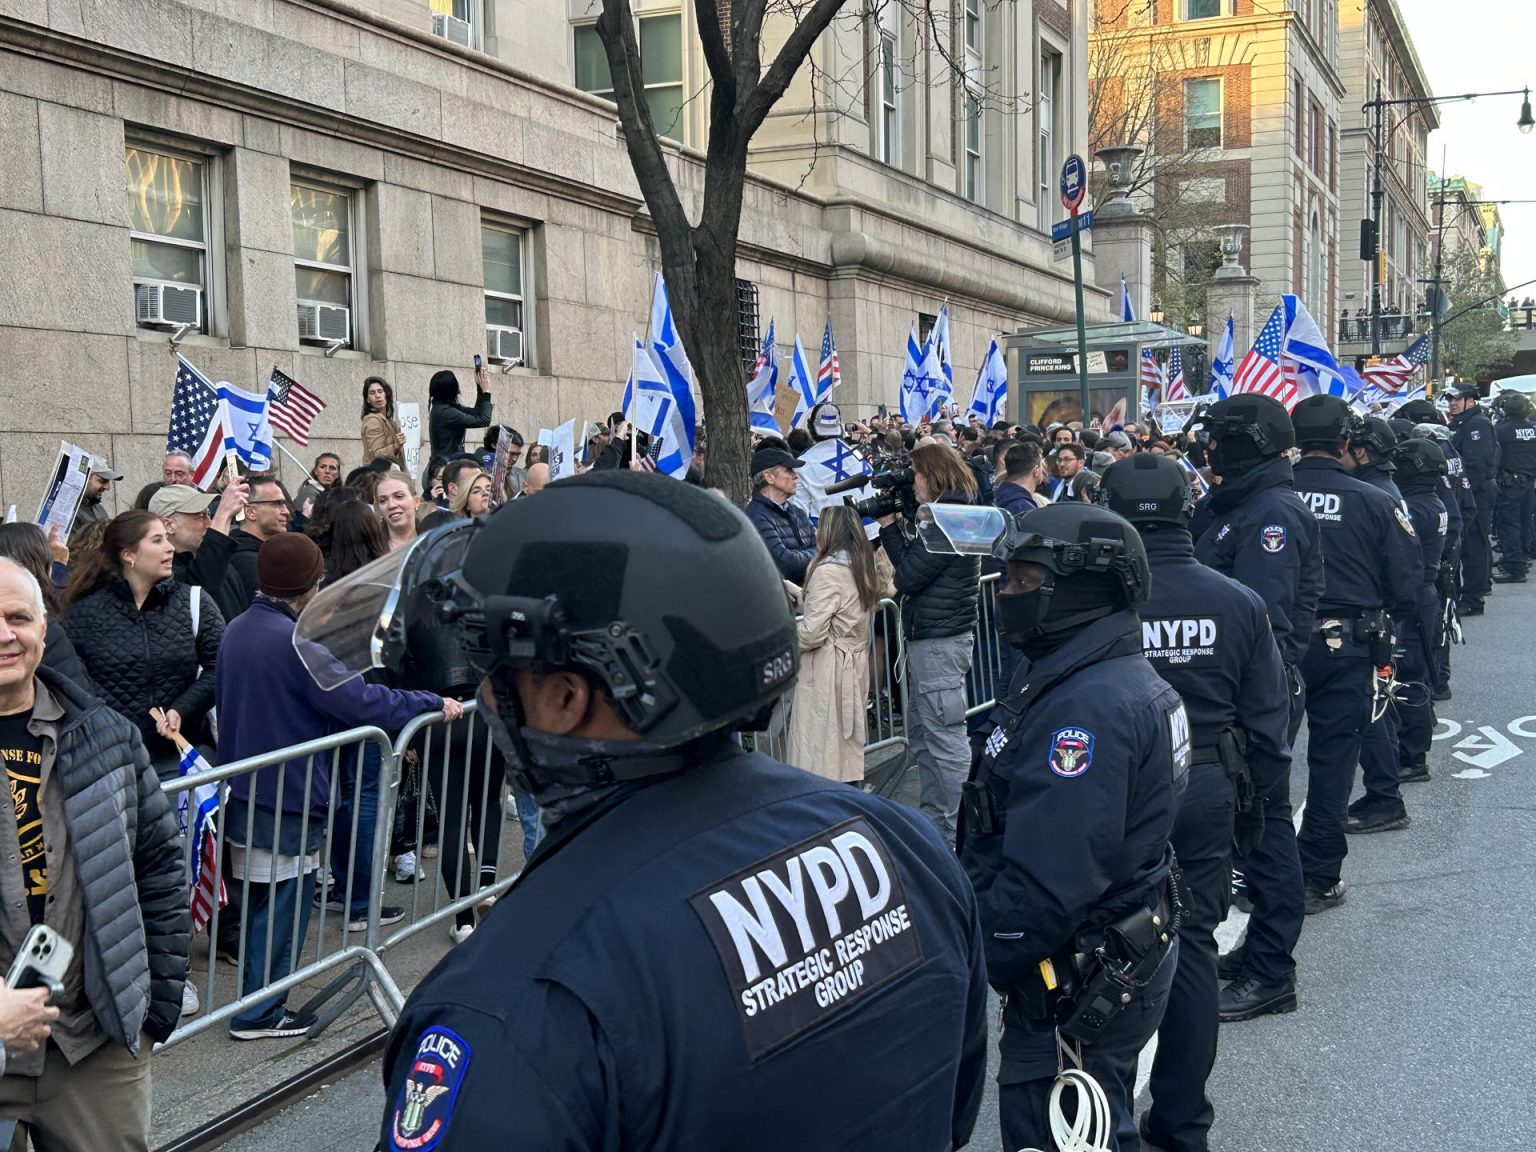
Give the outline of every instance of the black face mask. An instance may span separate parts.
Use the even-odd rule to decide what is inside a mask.
[[[1081,577],[1064,579],[1053,575],[1036,589],[1020,593],[998,592],[996,629],[1006,642],[1020,649],[1033,660],[1050,653],[1097,621],[1118,611],[1123,606],[1118,595],[1108,596],[1095,579]]]
[[[1260,462],[1260,458],[1246,438],[1235,439],[1230,437],[1210,444],[1206,451],[1208,462],[1215,473],[1224,477],[1234,476]]]

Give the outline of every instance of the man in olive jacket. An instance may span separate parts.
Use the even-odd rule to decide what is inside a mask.
[[[7,1054],[0,1090],[0,1126],[20,1120],[36,1147],[55,1152],[141,1152],[148,1147],[151,1099],[150,1044],[167,1038],[178,1021],[188,960],[190,921],[187,881],[176,820],[135,727],[99,701],[40,664],[47,620],[36,579],[8,560],[0,560],[0,761],[6,769],[12,804],[0,804],[0,970],[7,970],[34,924],[45,924],[74,946],[51,1039],[44,1049]]]

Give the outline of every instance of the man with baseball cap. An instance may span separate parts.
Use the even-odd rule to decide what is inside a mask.
[[[764,540],[782,577],[797,585],[803,584],[809,563],[814,554],[815,530],[806,512],[793,501],[799,485],[797,470],[803,467],[803,461],[784,448],[781,441],[774,440],[758,448],[752,455],[750,465],[753,494],[746,508],[746,514]]]
[[[77,512],[75,524],[79,526],[96,521],[107,521],[112,517],[103,502],[103,497],[109,490],[112,483],[122,481],[125,477],[115,470],[105,458],[93,455],[89,455],[89,472],[80,506]]]
[[[237,547],[229,534],[237,514],[245,505],[249,490],[244,478],[236,478],[225,489],[221,496],[202,492],[190,485],[167,485],[160,488],[149,501],[149,510],[164,521],[175,552],[173,570],[177,581],[205,588],[214,599],[227,622],[246,610],[254,593],[230,562]],[[217,502],[210,518],[209,508]]]

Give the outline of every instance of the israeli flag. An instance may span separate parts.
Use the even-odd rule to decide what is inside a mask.
[[[747,389],[751,428],[775,435],[780,431],[774,415],[775,399],[778,380],[778,363],[774,323],[771,319],[768,330],[764,337],[759,357]]]
[[[796,407],[791,420],[791,427],[800,427],[819,399],[815,376],[809,368],[801,340],[797,333],[794,344],[791,365],[791,383],[797,396]]]
[[[653,352],[638,336],[634,336],[632,368],[626,393],[625,417],[650,437],[657,470],[678,479],[685,478],[691,458],[683,417],[672,392],[665,372],[657,362]]]
[[[1211,360],[1208,393],[1218,400],[1225,399],[1231,394],[1235,370],[1234,355],[1234,315],[1230,313],[1219,345]]]
[[[825,489],[857,475],[868,475],[871,471],[870,465],[840,438],[820,441],[799,455],[805,465],[797,471],[798,482],[795,500],[815,523],[819,521],[819,514],[826,506],[844,503],[845,495],[827,496]],[[866,531],[872,540],[878,533],[878,526],[867,521]],[[868,488],[846,494],[860,499],[870,494]]]
[[[929,421],[938,418],[945,405],[953,400],[952,368],[948,377],[945,373],[945,366],[941,358],[938,340],[930,339],[926,348],[923,364],[923,371],[929,387],[929,402],[926,414]]]
[[[1322,332],[1298,296],[1287,294],[1282,299],[1285,326],[1280,352],[1296,365],[1299,396],[1322,394],[1347,397],[1343,376]]]
[[[903,421],[912,424],[918,423],[928,411],[930,387],[928,379],[924,372],[924,365],[929,356],[929,348],[918,344],[914,325],[909,328],[905,367],[902,379],[899,400],[899,409]]]
[[[991,342],[978,373],[967,415],[976,415],[987,429],[1000,418],[1006,403],[1008,384],[1006,364],[995,338]]]
[[[215,387],[225,414],[225,451],[235,453],[240,461],[253,471],[265,471],[271,468],[273,457],[273,432],[269,420],[267,395],[251,393],[221,380]]]
[[[674,322],[663,277],[657,272],[654,281],[650,335],[650,346],[658,365],[664,372],[682,418],[687,438],[687,458],[691,460],[695,444],[697,412],[692,390],[694,375],[681,339]]]
[[[1136,320],[1125,277],[1121,276],[1121,318],[1123,322],[1132,323]]]

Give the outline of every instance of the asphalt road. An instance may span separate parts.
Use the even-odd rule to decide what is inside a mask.
[[[1224,1027],[1211,1092],[1218,1113],[1211,1146],[1224,1152],[1272,1152],[1315,1148],[1419,1150],[1536,1148],[1536,1119],[1531,1103],[1536,1074],[1536,1027],[1531,979],[1536,972],[1532,895],[1536,888],[1536,692],[1536,587],[1500,587],[1483,618],[1466,621],[1467,645],[1454,650],[1453,700],[1436,706],[1441,719],[1431,757],[1432,781],[1405,788],[1413,825],[1405,831],[1352,839],[1344,873],[1349,890],[1345,905],[1308,919],[1298,950],[1300,1009],[1292,1014]],[[226,1148],[294,1152],[369,1152],[383,1104],[377,1064],[316,1094]],[[989,1092],[971,1149],[999,1152],[994,1092]],[[1305,795],[1304,728],[1293,779],[1293,796]],[[1236,913],[1222,933],[1229,945],[1242,928]]]

